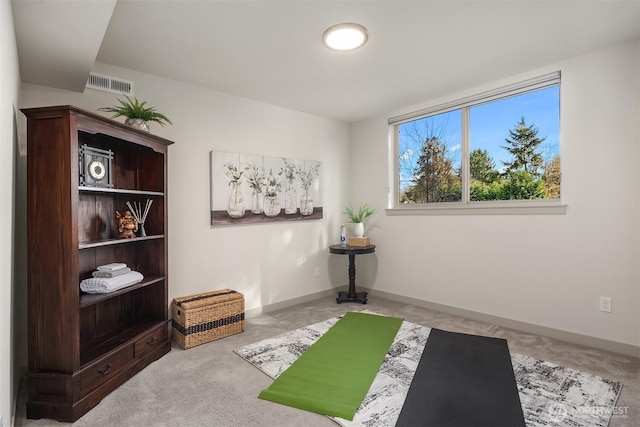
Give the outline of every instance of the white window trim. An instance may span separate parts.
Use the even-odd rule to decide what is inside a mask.
[[[526,201],[526,205],[521,201],[472,202],[474,204],[452,203],[438,203],[437,206],[422,204],[401,205],[395,208],[389,208],[384,211],[389,215],[397,216],[408,215],[552,215],[565,214],[567,205],[554,200],[549,201],[535,200]]]
[[[389,169],[390,173],[389,184],[388,207],[385,211],[387,215],[538,215],[565,214],[567,206],[561,199],[529,200],[513,200],[478,202],[469,200],[469,188],[468,141],[464,141],[465,155],[461,164],[464,179],[462,180],[463,202],[451,202],[415,204],[399,204],[398,138],[396,130],[398,125],[437,113],[442,113],[453,110],[462,109],[464,115],[467,107],[489,102],[508,97],[533,91],[560,84],[560,71],[558,71],[464,98],[393,117],[388,119],[389,129]],[[463,140],[468,138],[467,130],[463,129]],[[463,119],[463,127],[467,127],[467,121]]]

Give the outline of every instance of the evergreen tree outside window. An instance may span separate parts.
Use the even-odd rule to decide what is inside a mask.
[[[434,207],[505,206],[541,203],[560,205],[560,73],[548,75],[424,111],[389,119],[394,133],[397,159],[395,186],[397,196],[395,206],[402,207],[430,206]]]
[[[400,195],[402,203],[426,203],[455,202],[461,200],[461,115],[459,110],[435,115],[403,124],[400,128],[401,135],[400,142],[400,149],[401,155],[399,163],[403,181],[401,185],[408,191]]]

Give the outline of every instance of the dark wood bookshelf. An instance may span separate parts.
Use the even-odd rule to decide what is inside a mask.
[[[79,249],[84,249],[105,246],[113,245],[130,244],[135,243],[146,240],[163,239],[166,237],[163,235],[152,235],[150,236],[138,237],[126,239],[110,239],[99,241],[84,242],[79,244]]]
[[[80,299],[80,308],[82,308],[101,303],[103,301],[111,298],[115,298],[122,294],[131,292],[131,291],[161,282],[166,278],[162,277],[149,277],[151,278],[146,278],[142,281],[138,283],[110,293],[100,294],[93,294],[81,292]]]
[[[22,109],[27,119],[27,157],[28,365],[28,385],[27,418],[50,418],[72,423],[99,403],[105,396],[171,349],[168,323],[167,234],[167,154],[171,141],[72,106]],[[91,276],[98,266],[121,261],[144,276],[143,282],[106,294],[86,294],[79,289],[81,281]],[[146,236],[119,240],[114,211],[128,211],[127,202],[145,204],[148,199],[153,201],[145,224]],[[94,153],[107,153],[104,158],[96,157],[110,174],[103,177],[98,173],[88,173]]]
[[[83,192],[102,193],[127,194],[136,195],[159,196],[161,197],[165,195],[163,192],[145,191],[125,189],[112,188],[90,187],[84,186],[79,186],[79,191]]]

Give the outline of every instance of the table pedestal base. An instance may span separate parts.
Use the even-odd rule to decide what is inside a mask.
[[[356,292],[356,287],[355,283],[356,275],[355,260],[356,254],[374,253],[376,245],[370,245],[363,247],[359,247],[339,245],[333,245],[329,247],[330,253],[337,254],[348,255],[349,260],[348,275],[349,277],[348,292],[339,292],[336,300],[338,304],[345,302],[352,302],[366,304],[368,292]]]
[[[353,296],[349,296],[349,292],[339,292],[336,300],[338,304],[345,302],[352,302],[366,304],[367,302],[367,298],[368,292],[358,292]]]

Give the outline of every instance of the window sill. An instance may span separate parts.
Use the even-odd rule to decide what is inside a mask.
[[[418,205],[403,205],[393,208],[389,208],[385,210],[386,214],[391,216],[418,215],[562,215],[566,214],[567,205],[556,201],[554,202],[528,202],[524,203],[512,202],[472,203],[473,204],[451,203],[442,203],[435,206],[422,204]]]

